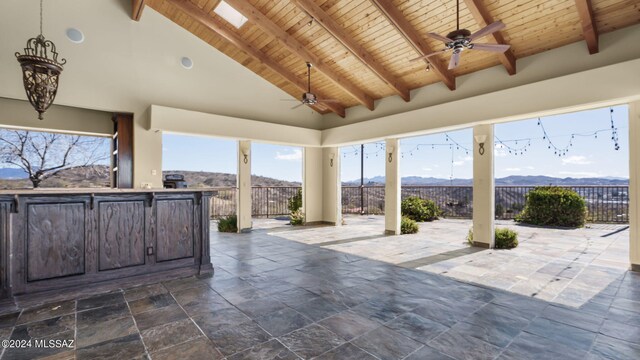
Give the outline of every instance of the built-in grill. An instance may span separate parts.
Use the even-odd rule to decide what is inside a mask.
[[[180,174],[166,174],[163,183],[164,188],[174,189],[183,188],[188,188],[187,183],[184,179],[184,176]]]

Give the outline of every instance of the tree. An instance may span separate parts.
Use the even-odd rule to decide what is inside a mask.
[[[38,188],[43,181],[57,174],[61,171],[72,167],[93,165],[109,158],[109,153],[104,151],[104,146],[108,143],[108,139],[96,137],[18,130],[0,129],[0,161],[6,164],[15,166],[25,171],[34,188]]]

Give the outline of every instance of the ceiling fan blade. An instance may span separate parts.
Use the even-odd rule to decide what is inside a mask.
[[[426,35],[437,40],[439,40],[445,43],[449,43],[449,42],[453,41],[453,40],[444,36],[434,33],[429,33]]]
[[[331,99],[318,99],[318,102],[321,103],[337,103],[341,102],[339,100]]]
[[[294,99],[280,99],[280,101],[291,101],[300,102],[300,100]]]
[[[296,109],[306,104],[303,103],[301,103],[291,108],[291,110]]]
[[[454,69],[459,65],[460,55],[462,53],[458,52],[454,52],[451,57],[448,68],[450,70]]]
[[[478,50],[491,52],[495,52],[502,53],[506,51],[510,48],[510,45],[500,44],[473,44],[472,50]]]
[[[427,58],[443,53],[449,50],[450,49],[443,49],[445,50],[438,51],[428,54],[427,55],[416,58],[410,60],[411,62]]]
[[[500,21],[497,21],[481,29],[475,33],[469,36],[469,40],[472,41],[474,40],[488,35],[501,30],[505,28],[506,26],[505,24]]]

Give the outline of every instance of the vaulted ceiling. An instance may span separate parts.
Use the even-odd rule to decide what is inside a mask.
[[[456,27],[456,0],[225,0],[249,20],[238,30],[213,11],[221,0],[132,0],[132,18],[143,21],[143,7],[149,6],[297,99],[306,91],[306,61],[313,63],[312,91],[322,98],[338,101],[313,108],[321,113],[334,112],[344,117],[345,108],[361,105],[373,110],[375,100],[391,96],[399,96],[410,102],[410,90],[441,82],[453,92],[456,87],[455,77],[498,65],[504,66],[504,76],[517,74],[517,59],[579,41],[585,41],[585,57],[598,52],[598,35],[640,22],[640,2],[636,0],[460,0],[460,26],[474,32],[498,19],[506,24],[506,28],[477,42],[510,44],[510,50],[503,54],[476,51],[464,52],[459,68],[447,70],[450,53],[431,58],[430,72],[426,70],[428,62],[410,60],[443,47],[442,43],[425,35],[430,32],[446,34]],[[566,59],[573,62],[581,59]]]

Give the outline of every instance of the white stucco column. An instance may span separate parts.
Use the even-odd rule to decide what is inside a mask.
[[[319,223],[323,221],[323,149],[318,147],[305,147],[303,150],[303,180],[302,189],[303,199],[303,210],[305,218],[305,223],[310,224]]]
[[[494,128],[492,124],[487,125],[478,125],[473,128],[473,228],[473,238],[475,246],[493,248],[494,244],[495,204],[494,171]]]
[[[399,146],[401,142],[397,139],[386,139],[385,162],[385,233],[395,235],[400,234],[401,218],[401,186]]]
[[[629,203],[629,219],[630,225],[629,242],[629,250],[631,269],[635,271],[640,271],[640,102],[629,103]]]
[[[341,195],[340,155],[339,148],[335,147],[327,147],[322,149],[322,162],[321,166],[322,170],[322,218],[323,222],[336,225],[341,225],[342,220]]]
[[[238,232],[247,232],[251,230],[252,226],[252,199],[251,170],[251,142],[247,140],[238,141],[238,163],[237,186],[237,204]]]

